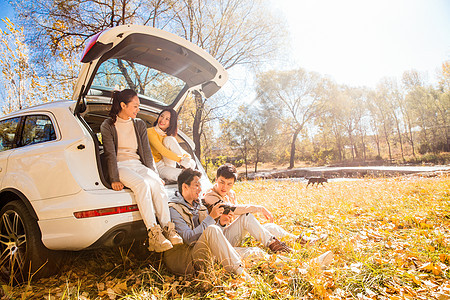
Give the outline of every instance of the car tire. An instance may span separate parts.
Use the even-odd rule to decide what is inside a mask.
[[[43,244],[41,240],[41,233],[36,220],[27,209],[23,202],[19,200],[13,200],[5,205],[0,212],[0,277],[5,281],[12,285],[38,278],[48,276],[58,271],[57,262],[57,254],[47,249]]]

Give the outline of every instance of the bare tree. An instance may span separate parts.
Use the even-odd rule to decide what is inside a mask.
[[[290,161],[289,168],[294,168],[296,142],[298,135],[304,128],[317,114],[323,107],[324,85],[327,83],[318,74],[306,71],[302,69],[287,71],[270,71],[257,76],[257,94],[263,106],[277,115],[282,126],[288,129],[288,134],[291,134]]]
[[[284,39],[284,24],[275,18],[267,8],[263,1],[253,0],[184,0],[176,2],[177,13],[175,19],[177,23],[174,27],[175,33],[196,44],[206,50],[214,57],[227,69],[237,65],[252,65],[259,64],[273,57]],[[205,120],[204,116],[206,106],[213,110],[217,105],[213,99],[204,99],[200,93],[195,93],[194,97],[196,109],[192,126],[192,135],[196,148],[196,154],[200,157],[202,129]]]
[[[392,145],[391,145],[393,121],[389,109],[385,95],[381,92],[379,90],[383,91],[381,83],[378,87],[381,89],[369,94],[370,98],[370,111],[372,112],[374,121],[372,124],[377,126],[376,132],[382,132],[387,146],[388,150],[389,159],[392,160]]]
[[[403,146],[403,143],[401,125],[403,119],[402,112],[400,108],[402,101],[402,95],[401,95],[396,82],[394,79],[384,78],[378,87],[378,91],[385,101],[384,102],[386,106],[387,112],[391,117],[395,125],[399,141],[402,161],[405,161]]]
[[[413,119],[412,112],[408,104],[408,100],[412,95],[413,91],[422,84],[418,73],[414,71],[405,71],[402,77],[403,87],[406,92],[404,96],[400,99],[399,103],[399,107],[402,112],[403,117],[406,130],[407,134],[407,140],[411,147],[413,156],[416,157],[415,150],[413,131],[412,132],[413,124]]]
[[[236,65],[257,65],[272,58],[285,36],[284,23],[274,17],[266,4],[267,0],[151,0],[75,0],[71,1],[57,0],[38,0],[34,1],[18,0],[15,4],[16,10],[26,26],[31,29],[30,38],[37,41],[36,46],[40,49],[39,62],[49,56],[53,57],[59,53],[80,52],[88,38],[109,27],[132,23],[149,25],[175,33],[200,46],[221,62],[228,69]],[[201,93],[194,93],[195,111],[192,126],[192,135],[196,148],[196,153],[200,158],[202,129],[209,118],[204,117],[206,107],[212,110],[215,106],[214,101],[202,98]],[[48,63],[42,63],[42,68],[47,67]],[[51,52],[45,50],[51,48]]]

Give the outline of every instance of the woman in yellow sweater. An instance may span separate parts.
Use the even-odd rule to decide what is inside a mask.
[[[147,129],[151,149],[160,177],[172,181],[177,181],[178,175],[181,173],[182,169],[175,167],[178,162],[182,167],[195,169],[196,163],[191,157],[179,144],[176,139],[177,133],[177,121],[178,117],[176,112],[170,108],[162,110],[152,128]]]

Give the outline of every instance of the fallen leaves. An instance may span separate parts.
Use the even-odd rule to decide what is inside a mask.
[[[433,178],[391,178],[329,183],[326,188],[303,190],[297,182],[256,181],[236,184],[236,191],[242,203],[252,203],[267,206],[276,217],[275,222],[290,232],[300,235],[316,235],[328,233],[328,239],[316,245],[305,247],[294,244],[295,252],[280,261],[280,255],[270,255],[268,259],[257,264],[251,262],[245,265],[256,282],[251,284],[241,277],[230,277],[219,267],[195,277],[179,277],[167,272],[158,257],[127,256],[129,251],[108,250],[80,257],[70,269],[59,275],[13,288],[5,284],[1,286],[0,299],[92,300],[147,299],[151,300],[168,299],[238,299],[255,298],[298,299],[427,299],[450,300],[450,216],[450,177],[441,176]],[[335,255],[330,270],[309,269],[304,263],[330,249]],[[244,245],[254,247],[262,247],[253,239],[247,239]]]

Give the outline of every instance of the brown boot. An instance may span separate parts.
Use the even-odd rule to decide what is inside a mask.
[[[281,252],[288,253],[292,252],[292,249],[283,242],[279,241],[277,238],[273,238],[273,241],[268,247],[272,252],[277,253]]]
[[[148,248],[149,251],[159,252],[163,252],[173,248],[171,242],[164,237],[163,232],[161,228],[158,224],[156,224],[148,230],[148,235],[149,239]]]
[[[183,239],[181,237],[177,232],[175,228],[175,224],[172,222],[168,222],[167,226],[164,227],[164,236],[170,241],[172,245],[182,244],[183,243]]]

